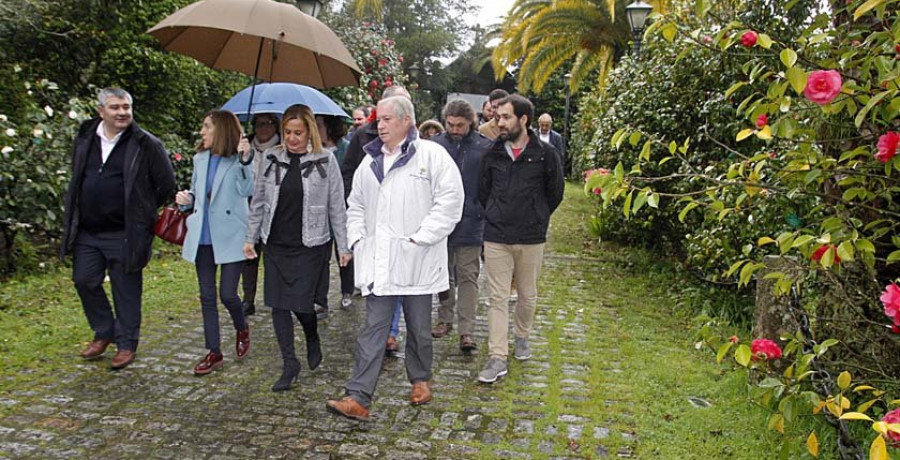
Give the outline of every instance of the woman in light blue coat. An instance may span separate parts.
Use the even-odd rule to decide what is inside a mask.
[[[205,375],[223,366],[223,356],[221,351],[216,293],[216,271],[220,268],[219,296],[231,316],[236,333],[236,359],[242,359],[250,350],[250,332],[237,291],[239,279],[244,262],[243,243],[247,228],[249,212],[248,199],[253,190],[253,166],[240,163],[237,147],[242,135],[238,119],[229,111],[210,111],[204,119],[201,134],[202,140],[193,159],[194,164],[191,189],[177,192],[176,201],[182,210],[191,213],[186,221],[187,229],[182,254],[185,259],[195,264],[199,283],[206,346],[210,352],[193,368],[196,375]]]

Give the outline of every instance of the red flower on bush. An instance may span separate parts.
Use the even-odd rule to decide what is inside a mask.
[[[741,44],[746,47],[751,47],[755,46],[758,40],[758,34],[753,31],[746,31],[740,38]]]
[[[586,182],[590,177],[596,174],[606,175],[610,173],[609,169],[601,168],[595,168],[597,169],[584,170],[583,175]],[[595,195],[601,195],[602,191],[601,187],[597,187],[592,190]]]
[[[729,337],[729,341],[733,344],[735,344],[739,342],[739,338],[735,335],[733,335]]]
[[[886,287],[880,298],[880,299],[884,307],[884,314],[892,320],[895,326],[900,325],[900,288],[896,283],[892,283]]]
[[[900,133],[896,132],[889,132],[880,136],[877,145],[878,153],[875,154],[875,158],[885,163],[895,156],[900,145]]]
[[[751,344],[751,352],[755,360],[763,359],[768,360],[779,359],[782,355],[782,350],[774,341],[767,339],[754,339]]]
[[[387,60],[382,58],[383,59],[379,59],[378,64],[380,66],[384,66],[386,65],[388,61]]]
[[[886,423],[893,424],[900,423],[900,408],[891,411],[887,413],[883,416],[881,420]],[[888,430],[885,434],[886,439],[891,442],[892,445],[896,446],[900,445],[900,434],[893,431]]]
[[[369,83],[369,86],[373,88],[378,86],[378,81],[375,79],[371,79]]]
[[[804,95],[811,101],[819,105],[825,105],[829,103],[841,92],[842,86],[842,79],[839,73],[834,70],[817,70],[810,73],[806,86],[804,90]]]
[[[766,114],[763,114],[759,115],[756,121],[756,127],[760,129],[768,125],[768,118]]]
[[[181,154],[176,152],[173,156],[175,161],[181,161],[183,157],[182,156]]]
[[[836,265],[841,263],[841,258],[836,254],[837,249],[835,245],[831,244],[826,244],[819,247],[812,255],[811,260],[822,263],[820,262],[825,253],[829,248],[833,248],[834,252],[834,264]]]

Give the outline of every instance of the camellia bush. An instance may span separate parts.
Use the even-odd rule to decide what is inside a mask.
[[[598,195],[605,209],[618,209],[622,216],[636,221],[649,212],[682,224],[723,222],[738,216],[743,231],[715,235],[737,250],[726,269],[719,263],[708,264],[745,286],[756,278],[767,256],[784,257],[791,269],[767,273],[779,295],[793,293],[807,302],[804,317],[812,319],[808,327],[789,337],[761,337],[784,349],[776,359],[768,342],[747,345],[704,338],[716,350],[719,360],[732,355],[736,363],[763,375],[753,380],[755,400],[772,410],[769,426],[779,432],[791,433],[791,426],[804,416],[820,417],[839,428],[841,456],[851,455],[850,432],[864,438],[870,458],[887,458],[900,433],[896,408],[900,402],[887,396],[897,391],[900,291],[895,282],[900,274],[894,263],[900,259],[900,206],[892,200],[898,191],[900,131],[900,0],[848,0],[826,6],[800,1],[771,3],[768,22],[742,9],[701,0],[688,12],[655,17],[646,34],[649,41],[660,40],[681,49],[675,62],[715,51],[726,62],[737,60],[738,74],[714,95],[695,93],[696,101],[721,98],[733,104],[734,120],[727,137],[717,136],[719,162],[713,162],[697,140],[720,125],[683,130],[678,136],[631,123],[620,123],[606,140],[614,150],[639,149],[636,159],[592,164],[610,169],[608,174],[592,173],[585,183],[586,192]],[[819,436],[815,430],[803,436],[807,455],[819,456]],[[812,11],[794,30],[784,28],[797,7]],[[863,435],[850,424],[868,422],[872,430]],[[778,366],[761,365],[772,360],[780,361]]]

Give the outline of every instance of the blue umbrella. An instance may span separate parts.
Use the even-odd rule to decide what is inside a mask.
[[[291,83],[261,83],[255,85],[255,91],[252,86],[240,91],[222,106],[222,110],[228,110],[235,114],[242,122],[247,120],[248,106],[250,114],[267,113],[281,115],[290,105],[301,104],[308,106],[314,114],[339,116],[349,118],[342,108],[326,95],[315,89],[308,86]],[[250,102],[251,96],[253,99],[252,106]]]

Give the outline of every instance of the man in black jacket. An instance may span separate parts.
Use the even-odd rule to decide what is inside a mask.
[[[446,131],[430,139],[446,149],[460,170],[465,194],[462,218],[448,238],[450,289],[439,294],[440,306],[438,313],[438,323],[432,330],[432,337],[440,338],[448,334],[453,328],[454,308],[457,308],[460,343],[460,349],[467,354],[476,348],[473,333],[478,297],[478,281],[484,226],[481,205],[478,200],[481,160],[494,144],[476,130],[474,109],[465,100],[454,100],[447,103],[442,113]]]
[[[175,194],[174,172],[163,144],[154,136],[138,127],[132,120],[132,96],[120,88],[105,88],[99,94],[98,118],[86,121],[81,127],[75,141],[72,156],[72,175],[65,201],[64,233],[60,256],[73,253],[73,280],[94,335],[92,342],[80,353],[84,359],[93,359],[102,355],[110,343],[116,341],[117,351],[111,362],[112,369],[122,369],[133,362],[138,344],[141,318],[142,270],[150,260],[154,226],[158,208]],[[115,308],[114,314],[103,285],[106,274],[110,280]]]
[[[533,322],[537,295],[537,282],[539,277],[550,216],[562,201],[564,189],[563,173],[559,154],[553,146],[540,140],[538,134],[528,128],[533,118],[533,104],[527,99],[518,95],[511,95],[499,101],[497,110],[499,137],[482,160],[479,200],[483,207],[485,220],[484,243],[485,269],[489,294],[488,318],[489,338],[489,360],[477,380],[490,384],[507,373],[508,339],[508,298],[510,282],[515,274],[515,286],[518,293],[515,315],[515,357],[520,360],[530,359],[531,354],[528,338]]]

